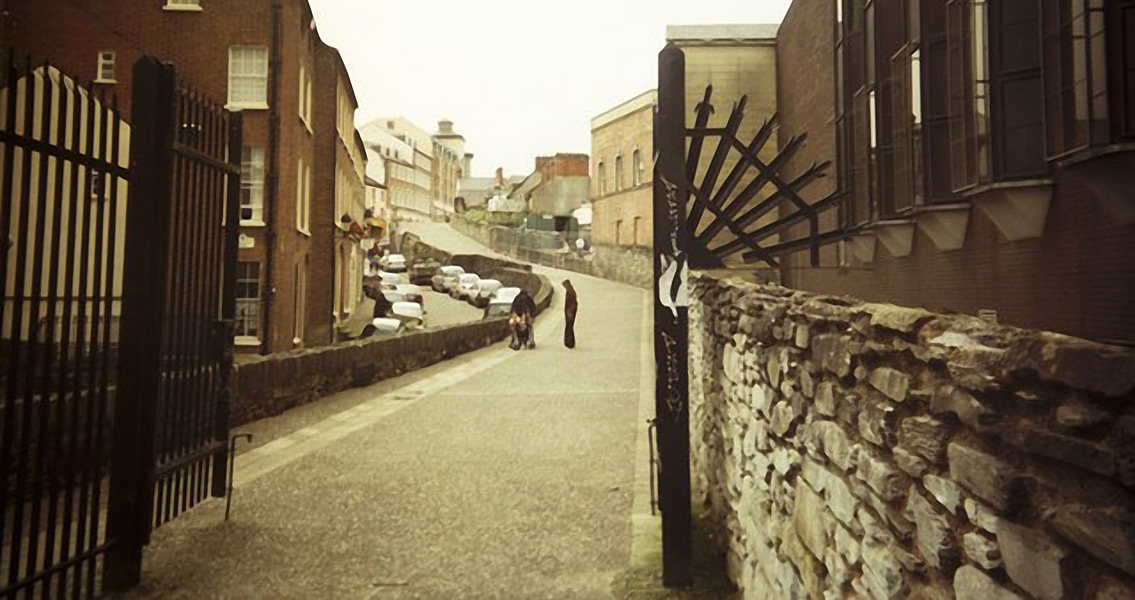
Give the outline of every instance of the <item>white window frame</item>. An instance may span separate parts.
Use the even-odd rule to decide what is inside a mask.
[[[242,265],[247,264],[257,264],[257,294],[255,298],[248,296],[237,296],[236,303],[237,307],[237,311],[236,325],[238,334],[235,336],[234,343],[238,346],[258,346],[262,343],[259,336],[260,330],[260,309],[262,280],[260,270],[261,270],[259,261],[238,261],[237,266],[237,290],[241,289],[241,282],[250,281],[247,277],[242,279]],[[240,308],[243,300],[247,305],[249,300],[255,300],[257,310],[256,317],[256,329],[257,335],[253,336],[247,335],[239,335],[246,320],[240,318]]]
[[[305,235],[310,237],[310,213],[311,171],[310,166],[305,164],[302,157],[298,160],[297,169],[296,216],[296,229]]]
[[[228,101],[226,105],[227,109],[236,109],[259,110],[268,108],[267,99],[268,75],[268,46],[240,45],[229,46],[228,63],[227,86]],[[259,98],[249,98],[235,99],[236,89],[234,82],[237,78],[253,80],[261,84]],[[248,60],[243,66],[248,67],[256,67],[263,73],[254,73],[254,72],[234,74],[234,67],[238,65],[237,61],[241,56],[241,52],[262,54],[262,60]]]
[[[265,184],[264,148],[260,146],[242,146],[241,168],[240,225],[245,226],[262,227],[266,225],[263,219],[264,190]],[[249,171],[259,163],[260,178],[258,180],[248,175]],[[259,150],[259,161],[246,160],[255,150]],[[247,219],[243,218],[245,208],[251,209],[251,216]],[[245,201],[245,193],[247,189],[251,200],[246,206]]]
[[[303,261],[299,261],[294,265],[293,298],[294,309],[293,320],[293,345],[298,346],[302,346],[305,333],[306,321],[306,266]]]
[[[164,10],[171,11],[198,12],[203,10],[200,4],[200,0],[166,0],[166,3],[163,7]]]
[[[107,84],[116,84],[116,52],[112,50],[102,50],[97,53],[96,78],[94,83]],[[109,68],[109,77],[104,76],[104,68]]]
[[[312,124],[312,83],[311,74],[301,65],[299,77],[299,97],[298,110],[299,118],[304,124],[309,133],[313,133]]]

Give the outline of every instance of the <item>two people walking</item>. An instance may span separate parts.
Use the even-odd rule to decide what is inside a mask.
[[[534,300],[526,292],[521,291],[514,300],[511,307],[509,325],[512,332],[512,339],[509,346],[514,350],[518,350],[524,347],[535,349],[534,330],[534,321],[536,309]],[[576,345],[574,326],[579,306],[577,293],[569,280],[564,280],[563,284],[565,289],[565,319],[564,346],[572,350]]]

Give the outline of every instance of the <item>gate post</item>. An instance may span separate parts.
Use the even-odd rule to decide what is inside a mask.
[[[214,423],[214,439],[226,442],[225,449],[214,456],[212,467],[213,471],[210,494],[214,497],[223,497],[227,494],[229,438],[229,413],[232,375],[233,371],[233,352],[236,310],[236,266],[238,254],[239,230],[241,179],[230,174],[227,181],[225,212],[225,234],[223,260],[222,301],[222,320],[216,333],[219,337],[215,351],[222,353],[223,358],[220,373],[220,395]],[[242,153],[242,114],[238,110],[229,114],[227,135],[229,164],[240,172]]]
[[[668,588],[692,584],[691,563],[692,552],[688,388],[688,307],[685,190],[678,186],[685,181],[684,164],[686,151],[685,106],[685,64],[683,52],[671,42],[659,54],[658,102],[654,125],[655,172],[653,185],[654,313],[655,324],[654,347],[656,366],[656,407],[659,460],[659,503],[662,510],[663,582]]]
[[[153,501],[151,481],[155,467],[155,412],[160,395],[162,351],[163,293],[166,289],[169,231],[172,191],[173,137],[175,113],[175,74],[173,66],[163,64],[147,55],[134,64],[133,79],[131,146],[131,175],[126,222],[118,387],[114,407],[115,438],[111,457],[107,536],[110,543],[104,565],[104,589],[109,592],[126,591],[140,581],[143,546],[148,542]]]

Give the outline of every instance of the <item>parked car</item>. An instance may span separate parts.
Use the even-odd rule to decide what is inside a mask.
[[[397,319],[387,318],[375,318],[372,322],[373,330],[365,329],[362,338],[375,337],[395,337],[406,332],[407,329],[403,322]]]
[[[433,290],[442,293],[447,292],[449,287],[447,283],[451,281],[456,282],[457,277],[465,273],[463,267],[452,265],[440,267],[435,275],[431,279],[431,285]]]
[[[494,298],[485,306],[483,318],[486,319],[498,317],[508,317],[511,312],[512,299],[502,300],[498,298]]]
[[[419,286],[414,284],[401,283],[396,286],[396,291],[404,296],[406,300],[404,301],[414,302],[420,305],[424,308],[424,296],[423,292]]]
[[[397,274],[383,271],[380,271],[378,276],[380,281],[381,287],[384,289],[391,289],[400,284],[402,281],[401,277]]]
[[[438,261],[432,259],[416,260],[409,269],[409,279],[411,283],[418,285],[430,285],[433,277],[437,274],[438,270],[441,266]]]
[[[491,279],[485,279],[480,281],[475,293],[470,296],[469,301],[475,306],[479,308],[485,307],[492,299],[500,288],[501,289],[503,284],[499,280]]]
[[[501,287],[496,293],[493,298],[493,302],[499,301],[511,303],[522,290],[518,287]]]
[[[469,273],[459,276],[456,284],[451,291],[451,296],[457,299],[465,300],[475,295],[480,281],[480,275]]]
[[[395,273],[405,272],[407,267],[405,257],[400,254],[390,254],[383,257],[378,261],[384,271]]]
[[[425,324],[424,314],[421,305],[413,302],[394,302],[390,314],[390,318],[396,319],[402,322],[407,328],[412,330],[424,328]]]

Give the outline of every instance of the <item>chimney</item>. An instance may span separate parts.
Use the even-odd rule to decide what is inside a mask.
[[[464,176],[468,177],[472,177],[472,170],[471,165],[474,154],[472,153],[465,153],[463,163],[463,170]]]
[[[503,187],[504,185],[504,181],[503,168],[497,167],[495,174],[495,185]]]

